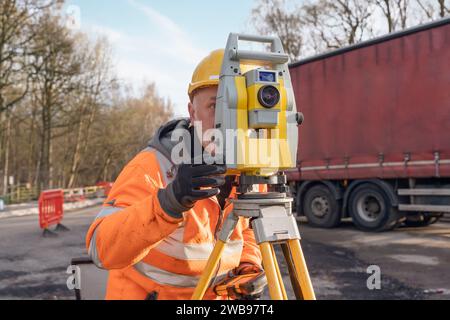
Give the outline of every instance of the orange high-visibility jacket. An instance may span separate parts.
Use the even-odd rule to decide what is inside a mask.
[[[160,129],[148,148],[144,150],[126,165],[115,182],[100,212],[91,226],[86,237],[86,244],[90,255],[96,265],[109,271],[106,299],[144,299],[152,297],[159,299],[190,299],[196,285],[217,239],[221,225],[233,208],[228,198],[223,211],[216,197],[199,201],[180,219],[174,218],[162,210],[157,197],[157,190],[164,187],[174,179],[176,168],[169,159],[170,149],[167,138],[173,129],[188,126],[188,120],[179,120],[171,122]],[[245,261],[261,267],[261,254],[255,240],[253,231],[249,227],[248,219],[241,218],[224,251],[214,281],[216,283],[225,276],[227,272]],[[204,299],[218,299],[211,286]],[[234,187],[229,198],[235,197]]]

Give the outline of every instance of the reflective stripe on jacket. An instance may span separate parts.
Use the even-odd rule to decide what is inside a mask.
[[[126,165],[115,182],[102,209],[89,229],[86,239],[86,245],[90,255],[98,267],[109,270],[109,276],[106,299],[145,299],[149,293],[156,293],[159,299],[189,299],[197,283],[215,243],[222,223],[227,215],[231,213],[232,205],[228,200],[223,211],[215,198],[198,201],[192,209],[184,213],[184,218],[177,219],[167,214],[162,210],[157,197],[158,189],[163,188],[174,179],[175,168],[169,160],[154,148],[147,148]],[[225,276],[228,271],[236,267],[242,262],[248,262],[261,266],[261,258],[259,249],[255,242],[253,231],[248,227],[248,220],[241,219],[224,251],[215,276],[215,283]],[[210,288],[204,299],[214,299],[218,298]],[[235,193],[234,187],[230,197],[234,197]]]

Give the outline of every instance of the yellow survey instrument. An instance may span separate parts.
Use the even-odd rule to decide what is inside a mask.
[[[275,253],[274,245],[280,245],[285,258],[296,298],[314,300],[315,296],[304,257],[300,245],[300,235],[296,221],[292,213],[292,205],[293,199],[287,196],[287,179],[282,171],[296,166],[298,135],[298,126],[303,120],[303,116],[297,111],[288,68],[288,57],[284,52],[279,37],[263,37],[231,33],[229,37],[224,53],[220,77],[215,116],[215,128],[219,131],[213,139],[216,146],[215,159],[226,163],[230,174],[239,174],[238,195],[237,199],[233,199],[233,211],[226,217],[217,242],[210,256],[206,267],[191,299],[202,299],[208,287],[216,284],[211,283],[222,253],[240,218],[249,219],[262,255],[262,260],[271,298],[276,299],[288,299]],[[270,52],[248,51],[239,49],[239,41],[246,41],[270,44]],[[254,185],[268,185],[269,192],[256,192]],[[220,287],[222,292],[228,287],[224,284]],[[245,70],[242,66],[254,66]],[[239,284],[244,282],[245,278],[241,278]]]

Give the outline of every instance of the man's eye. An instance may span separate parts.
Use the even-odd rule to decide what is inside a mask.
[[[216,107],[216,105],[214,104],[212,105],[210,105],[210,109],[215,109]]]

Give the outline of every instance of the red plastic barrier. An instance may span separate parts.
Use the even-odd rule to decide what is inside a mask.
[[[103,182],[98,182],[96,185],[96,186],[103,187],[104,191],[104,195],[107,197],[109,193],[112,188],[113,184],[112,182],[107,182],[101,181]]]
[[[69,189],[68,193],[64,195],[64,198],[65,202],[75,202],[84,201],[85,199],[85,195],[83,194],[83,190],[82,188],[78,188],[76,189]]]
[[[63,217],[63,210],[64,194],[63,190],[50,190],[41,192],[39,199],[39,221],[41,229],[47,229],[51,225],[56,224],[60,224]]]

